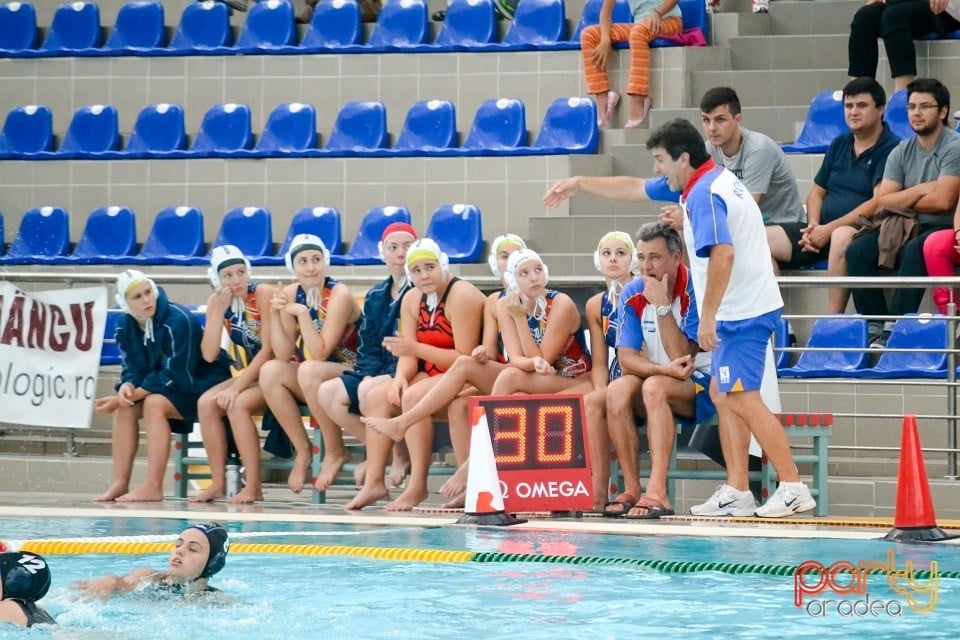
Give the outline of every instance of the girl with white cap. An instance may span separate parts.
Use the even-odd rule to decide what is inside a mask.
[[[307,404],[313,416],[324,415],[318,401],[318,390],[322,382],[340,375],[355,366],[358,330],[362,319],[359,305],[348,286],[326,275],[330,260],[330,253],[320,238],[311,234],[299,234],[293,238],[285,258],[286,266],[297,278],[297,282],[278,289],[271,300],[271,342],[275,359],[265,363],[260,372],[260,383],[268,406],[293,446],[295,458],[287,483],[294,493],[301,492],[307,480],[312,454],[312,447],[303,425],[299,404]],[[332,437],[331,430],[338,428],[327,420],[320,423],[324,438]]]
[[[237,505],[263,500],[260,475],[260,437],[252,416],[263,414],[266,404],[258,379],[262,365],[273,358],[270,342],[270,305],[275,289],[270,284],[253,282],[250,278],[250,262],[237,246],[225,245],[213,248],[208,273],[214,289],[207,300],[206,321],[201,347],[203,357],[209,361],[219,353],[224,330],[229,337],[237,375],[208,389],[198,401],[198,417],[211,472],[211,485],[201,493],[191,498],[190,502],[207,502],[224,496],[226,487],[227,438],[222,418],[227,417],[245,472],[245,487],[228,501]]]
[[[200,346],[203,332],[199,320],[185,307],[169,301],[164,291],[142,272],[127,269],[118,276],[116,301],[124,313],[117,322],[116,343],[121,353],[122,362],[117,394],[96,399],[95,412],[113,414],[112,444],[114,477],[111,486],[97,500],[127,502],[161,501],[163,497],[163,481],[169,456],[171,432],[190,433],[197,416],[197,401],[203,392],[229,377],[229,359],[221,350],[212,363],[202,357]],[[142,418],[147,438],[147,472],[144,484],[128,492],[131,475],[139,440],[138,423]]]
[[[415,288],[405,295],[401,304],[399,335],[382,340],[386,349],[399,358],[395,377],[389,385],[382,385],[372,390],[361,404],[363,416],[390,417],[413,407],[430,391],[459,356],[470,354],[479,343],[485,297],[475,286],[450,275],[447,256],[433,240],[424,238],[411,245],[406,256],[407,271]],[[400,497],[387,505],[387,510],[402,511],[411,509],[427,498],[427,481],[433,441],[433,421],[429,417],[410,428],[405,436],[411,458],[411,472],[407,487]],[[384,481],[383,470],[393,445],[393,439],[369,428],[367,434],[367,468],[363,488],[347,505],[347,509],[360,509],[390,495]]]

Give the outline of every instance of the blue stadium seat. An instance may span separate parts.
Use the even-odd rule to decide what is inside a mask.
[[[405,155],[429,155],[430,151],[447,149],[456,145],[457,139],[455,106],[450,102],[443,100],[425,100],[414,103],[408,112],[404,123],[393,149]]]
[[[250,107],[244,104],[229,103],[215,105],[207,111],[200,125],[199,131],[190,148],[190,155],[211,156],[220,156],[229,155],[234,152],[249,150],[253,143]]]
[[[529,149],[532,153],[541,154],[593,153],[597,150],[599,135],[597,126],[596,107],[594,101],[586,98],[557,98],[549,106],[536,139]]]
[[[394,0],[383,4],[376,23],[366,46],[371,48],[384,49],[406,48],[426,44],[429,38],[428,15],[427,5],[424,0]]]
[[[552,45],[565,40],[566,19],[563,0],[523,0],[517,6],[513,21],[502,43],[513,48],[536,48],[542,45]]]
[[[137,245],[136,236],[136,223],[134,211],[127,207],[111,206],[97,208],[89,214],[82,234],[73,252],[59,262],[86,264],[123,264],[136,254]]]
[[[116,343],[115,337],[117,321],[124,313],[119,307],[108,308],[104,330],[104,339],[102,345],[100,360],[100,366],[111,366],[121,364],[122,358],[120,350]]]
[[[699,29],[705,42],[706,38],[710,31],[706,9],[706,3],[699,0],[680,0],[679,5],[682,15],[682,28],[684,32],[694,29]],[[650,47],[665,47],[680,46],[677,42],[663,38],[657,38],[650,42]]]
[[[6,249],[6,245],[4,231],[4,221],[3,214],[4,213],[0,212],[0,256],[4,253]]]
[[[166,31],[163,6],[158,0],[137,0],[125,3],[119,10],[112,32],[103,49],[112,53],[131,52],[145,52],[162,48],[166,46]]]
[[[909,123],[907,111],[907,93],[905,88],[895,92],[889,96],[884,114],[884,118],[893,133],[902,139],[912,138],[915,134]]]
[[[868,323],[865,318],[845,315],[840,315],[816,319],[805,347],[831,350],[827,351],[802,351],[794,367],[778,367],[778,374],[783,377],[809,378],[814,377],[847,377],[866,366],[870,355],[865,351],[851,351],[847,349],[866,349],[868,345]]]
[[[42,52],[57,54],[72,54],[99,48],[102,43],[102,39],[99,8],[94,2],[69,2],[61,5],[55,12],[52,23],[40,48]]]
[[[238,207],[230,210],[225,214],[217,235],[211,247],[221,246],[228,244],[236,246],[252,261],[263,256],[271,256],[273,252],[272,221],[269,210],[258,207]],[[205,263],[210,258],[204,257]]]
[[[301,103],[284,103],[275,107],[269,116],[263,131],[254,148],[255,155],[282,155],[315,149],[317,142],[316,111],[313,105]]]
[[[793,359],[793,352],[779,350],[790,346],[789,329],[789,321],[782,316],[778,319],[773,338],[775,365],[778,370],[789,366]]]
[[[124,155],[135,157],[144,157],[161,156],[168,152],[182,150],[186,145],[186,137],[183,108],[177,104],[164,104],[147,105],[139,114],[124,151]]]
[[[362,37],[362,26],[359,6],[356,0],[325,0],[316,4],[309,27],[300,44],[301,49],[340,49],[354,45],[360,45]]]
[[[254,264],[273,265],[281,265],[293,239],[296,235],[307,233],[315,235],[321,238],[331,254],[340,254],[342,249],[341,232],[341,214],[336,208],[318,207],[306,207],[294,214],[285,238],[276,255],[262,257],[250,261]]]
[[[204,229],[202,212],[195,207],[182,206],[180,207],[167,207],[157,213],[150,232],[139,254],[130,259],[130,263],[151,264],[193,264],[196,258],[203,255],[204,247]]]
[[[473,263],[479,260],[483,251],[483,241],[481,211],[473,204],[454,204],[440,206],[434,213],[429,223],[425,236],[435,240],[441,248],[448,256],[451,263]]]
[[[497,25],[495,9],[492,0],[450,0],[447,6],[445,18],[441,29],[434,43],[435,46],[450,50],[468,50],[479,45],[495,43],[497,38]]]
[[[783,150],[788,153],[825,153],[833,140],[843,134],[849,132],[849,126],[845,123],[842,91],[826,91],[817,94],[813,99],[808,110],[803,127],[795,143],[782,145]]]
[[[382,263],[379,254],[378,246],[385,228],[393,222],[403,222],[410,223],[411,217],[409,211],[404,207],[386,206],[388,207],[377,207],[368,211],[362,220],[356,237],[345,255],[335,254],[331,256],[331,263],[339,265],[376,265]]]
[[[945,316],[932,316],[928,314],[912,314],[908,317],[898,319],[891,333],[885,349],[874,367],[861,370],[854,373],[855,377],[868,378],[945,378],[947,374],[947,355],[945,351],[948,347],[948,325]],[[925,352],[911,351],[897,352],[893,349],[929,349],[935,351]]]
[[[69,217],[65,209],[58,207],[45,206],[28,210],[23,217],[15,237],[6,254],[0,258],[0,264],[50,264],[58,257],[65,255],[69,249]]]
[[[176,32],[169,46],[170,50],[186,54],[231,52],[232,34],[229,19],[230,8],[226,4],[212,0],[206,0],[202,2],[188,2],[185,6]]]
[[[296,40],[294,10],[289,0],[262,0],[253,5],[250,10],[242,30],[235,44],[235,49],[249,51],[265,51],[294,45]]]
[[[96,157],[108,151],[116,151],[120,145],[120,138],[118,128],[118,116],[116,108],[110,105],[94,105],[78,108],[73,117],[57,154],[62,157],[89,158]]]
[[[23,157],[28,158],[32,155],[41,152],[49,152],[53,150],[54,140],[52,128],[52,114],[49,107],[41,105],[15,106],[8,114],[3,129],[0,133],[0,157]]]
[[[350,102],[341,107],[331,133],[323,150],[336,155],[357,155],[371,151],[384,149],[387,141],[386,109],[381,102]]]
[[[586,27],[598,24],[600,12],[604,0],[587,0],[583,8],[580,19],[570,40],[575,43],[579,48],[581,33]],[[628,0],[616,0],[613,12],[612,21],[614,24],[625,23],[633,23],[633,17]]]
[[[525,106],[520,100],[510,99],[490,99],[482,103],[478,108],[471,128],[461,149],[482,154],[495,154],[499,152],[513,150],[526,145],[527,139]]]
[[[9,2],[0,4],[0,52],[9,55],[15,55],[21,52],[34,50],[37,46],[38,38],[35,7],[31,4],[26,2]]]

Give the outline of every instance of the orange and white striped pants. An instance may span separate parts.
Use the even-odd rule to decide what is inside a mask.
[[[662,19],[658,33],[651,33],[649,23],[645,21],[631,24],[619,23],[611,25],[610,36],[612,43],[629,41],[630,59],[630,70],[627,91],[629,95],[649,96],[649,76],[650,56],[649,43],[657,37],[679,34],[682,30],[682,20],[674,16]],[[604,93],[610,90],[607,72],[600,69],[592,62],[592,55],[600,41],[600,25],[593,25],[581,31],[581,45],[588,93],[593,95]]]

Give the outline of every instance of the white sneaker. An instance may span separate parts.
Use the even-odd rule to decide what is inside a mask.
[[[752,0],[752,13],[757,14],[764,14],[769,13],[769,0]]]
[[[813,510],[816,506],[816,502],[812,497],[808,487],[802,482],[789,483],[781,482],[773,495],[760,507],[756,509],[755,516],[769,518],[780,518]]]
[[[718,485],[713,495],[702,504],[691,507],[690,512],[696,516],[729,516],[742,517],[754,515],[757,508],[753,495],[750,491],[739,491],[726,484]]]

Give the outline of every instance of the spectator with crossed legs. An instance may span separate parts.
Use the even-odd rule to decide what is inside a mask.
[[[363,320],[359,334],[358,356],[355,368],[322,383],[318,392],[318,405],[330,421],[363,442],[366,434],[360,411],[362,400],[374,387],[391,382],[396,370],[397,360],[382,344],[385,337],[396,336],[401,299],[413,287],[406,275],[406,255],[409,248],[417,239],[416,231],[407,223],[395,222],[384,228],[379,245],[379,253],[389,272],[388,277],[367,292],[364,299]],[[324,491],[333,483],[342,465],[350,461],[350,452],[344,447],[342,436],[325,445],[328,452],[326,461],[314,483],[316,490]],[[389,480],[391,486],[398,486],[403,482],[405,468],[409,465],[405,446],[402,442],[395,445]],[[362,485],[366,465],[363,461],[355,469],[355,479],[358,486]]]
[[[594,264],[604,277],[606,290],[591,297],[585,306],[592,358],[591,377],[594,389],[583,396],[587,424],[590,429],[590,440],[593,480],[594,511],[601,512],[607,502],[609,492],[610,444],[606,426],[606,409],[608,384],[621,377],[621,368],[615,352],[611,360],[608,353],[615,348],[619,325],[619,301],[622,290],[633,278],[637,266],[635,246],[628,233],[613,231],[602,236],[594,253]]]
[[[451,438],[458,464],[457,472],[441,486],[441,494],[451,499],[443,508],[455,508],[463,505],[470,440],[470,429],[467,398],[473,395],[489,395],[497,376],[505,366],[506,360],[496,314],[497,303],[509,291],[504,281],[504,289],[488,295],[484,305],[483,334],[482,341],[469,356],[459,356],[432,389],[416,404],[396,417],[388,418],[367,417],[362,420],[368,427],[400,442],[411,427],[447,407]],[[505,273],[509,256],[527,246],[519,236],[506,234],[497,238],[491,243],[488,263],[495,277]]]
[[[953,228],[936,231],[928,236],[923,245],[924,261],[928,275],[938,277],[955,275],[955,267],[960,264],[960,203],[958,203],[953,219]],[[957,291],[947,287],[937,287],[932,290],[932,298],[940,313],[947,314],[949,302],[960,304]]]
[[[433,239],[423,238],[410,246],[406,260],[409,276],[415,288],[406,294],[401,303],[399,336],[383,338],[384,348],[399,358],[395,377],[391,382],[372,389],[361,404],[361,411],[365,418],[387,418],[412,409],[444,378],[445,373],[459,357],[472,353],[479,343],[485,298],[475,286],[450,275],[447,257]],[[411,472],[407,487],[401,495],[385,507],[391,511],[407,511],[421,503],[428,496],[427,483],[433,440],[433,421],[428,416],[408,429],[404,435],[410,455]],[[389,437],[371,428],[367,430],[367,466],[363,488],[346,506],[347,510],[361,509],[389,496],[383,471],[394,441]]]
[[[260,471],[260,437],[252,416],[263,413],[267,405],[258,382],[261,366],[273,358],[270,342],[270,302],[276,290],[270,284],[251,282],[249,261],[237,246],[226,245],[213,248],[208,274],[214,289],[207,302],[207,319],[201,344],[202,356],[209,362],[219,354],[223,331],[227,333],[238,356],[235,362],[240,374],[211,387],[198,400],[198,417],[211,471],[211,486],[192,498],[190,502],[208,502],[224,496],[226,483],[227,440],[222,417],[227,416],[245,472],[245,487],[228,501],[233,504],[244,504],[263,499]]]
[[[318,390],[321,383],[352,368],[356,361],[357,330],[361,320],[360,308],[348,286],[325,274],[329,265],[329,252],[319,237],[309,234],[299,234],[293,238],[285,258],[286,266],[297,278],[297,282],[278,289],[271,300],[271,341],[275,359],[263,364],[260,375],[260,382],[268,405],[294,447],[295,457],[288,481],[289,488],[295,493],[301,492],[308,476],[312,453],[312,447],[303,425],[299,404],[306,403],[318,424],[325,442],[336,443],[340,436],[339,427],[331,422],[318,405]],[[327,450],[324,465],[333,464],[341,452]]]

